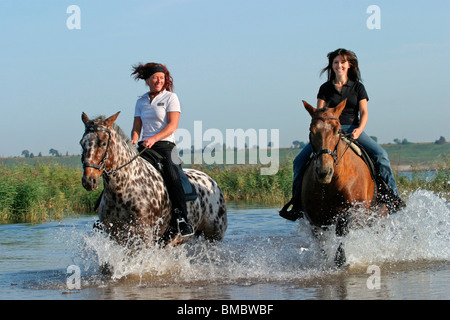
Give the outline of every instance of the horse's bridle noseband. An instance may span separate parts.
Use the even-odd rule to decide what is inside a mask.
[[[323,154],[327,154],[331,155],[333,159],[336,166],[338,166],[339,163],[342,158],[338,161],[338,157],[337,153],[339,144],[342,137],[343,132],[340,128],[339,132],[339,138],[337,143],[333,151],[329,149],[322,149],[317,152],[314,150],[311,139],[312,133],[313,132],[310,132],[309,137],[310,143],[313,151],[312,156],[313,154],[313,159],[316,160],[319,156]],[[315,117],[311,120],[319,120],[324,122],[328,120],[335,120],[339,122],[339,119],[334,117],[326,117],[326,118],[318,116],[319,117]]]
[[[84,155],[81,160],[84,168],[89,167],[102,171],[108,176],[113,175],[118,171],[128,165],[132,162],[148,149],[146,146],[142,151],[137,154],[129,161],[115,169],[108,171],[105,163],[108,157],[108,152],[110,145],[111,135],[111,131],[107,128],[99,126],[93,125],[95,126],[87,126],[84,135],[83,134],[82,141],[86,135],[90,133],[95,133],[99,131],[108,132],[108,139],[105,152],[103,157],[99,164],[95,164],[84,161]]]

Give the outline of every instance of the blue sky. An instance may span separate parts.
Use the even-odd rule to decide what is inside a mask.
[[[315,105],[318,88],[327,79],[318,75],[326,63],[326,54],[340,47],[355,51],[358,56],[363,79],[369,96],[369,122],[365,131],[383,143],[405,138],[413,142],[432,142],[442,136],[450,140],[448,99],[450,43],[450,4],[449,0],[437,1],[320,0],[316,1],[206,0],[125,1],[1,0],[0,5],[0,83],[1,125],[0,156],[19,156],[23,150],[46,155],[51,147],[63,153],[80,154],[79,143],[84,128],[80,118],[82,111],[92,117],[100,114],[109,115],[121,110],[117,123],[129,134],[131,129],[136,99],[147,91],[143,82],[136,82],[129,76],[133,63],[154,61],[166,64],[173,74],[176,92],[182,104],[180,127],[192,131],[194,121],[202,121],[203,130],[214,127],[225,133],[225,129],[279,129],[280,146],[290,147],[294,140],[306,141],[310,119],[300,102],[305,100]],[[371,15],[365,11],[371,4],[380,7],[381,29],[370,30],[365,23]],[[70,5],[79,5],[81,29],[68,30],[66,20],[72,15],[65,12]]]

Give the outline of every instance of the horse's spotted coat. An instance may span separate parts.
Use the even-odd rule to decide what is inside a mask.
[[[138,157],[129,164],[116,172],[109,175],[96,168],[84,167],[83,186],[88,190],[97,189],[100,177],[103,173],[104,190],[99,209],[99,217],[106,231],[121,243],[133,243],[135,239],[146,243],[158,240],[166,229],[171,217],[171,205],[168,194],[161,175],[151,164],[141,157]],[[185,169],[186,175],[195,188],[198,195],[197,199],[187,203],[188,219],[197,235],[201,233],[209,240],[221,240],[224,236],[227,226],[227,217],[224,197],[217,183],[210,177],[204,173],[193,169]],[[82,163],[89,163],[98,164],[102,162],[108,145],[108,136],[110,140],[105,163],[106,171],[110,172],[129,161],[136,156],[136,150],[117,125],[113,124],[119,114],[106,119],[102,116],[91,121],[84,113],[82,118],[87,129],[94,127],[106,128],[111,132],[87,130],[80,142],[83,148]]]

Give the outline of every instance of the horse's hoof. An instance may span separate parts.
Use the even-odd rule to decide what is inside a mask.
[[[346,262],[345,250],[343,248],[342,244],[340,244],[336,252],[335,258],[334,260],[335,264],[338,268],[342,268]]]
[[[105,277],[111,277],[113,272],[112,269],[112,267],[107,263],[103,263],[99,268],[100,273]]]
[[[95,232],[104,233],[106,231],[105,228],[104,224],[99,220],[96,220],[93,225],[93,229]]]

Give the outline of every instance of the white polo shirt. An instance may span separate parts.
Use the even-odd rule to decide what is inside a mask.
[[[142,121],[142,134],[141,141],[153,136],[161,131],[168,123],[167,112],[181,112],[181,108],[179,100],[176,94],[165,90],[160,93],[150,102],[149,92],[145,94],[137,100],[135,110],[135,117],[140,117]],[[169,141],[175,143],[174,135],[172,134],[161,141]]]

